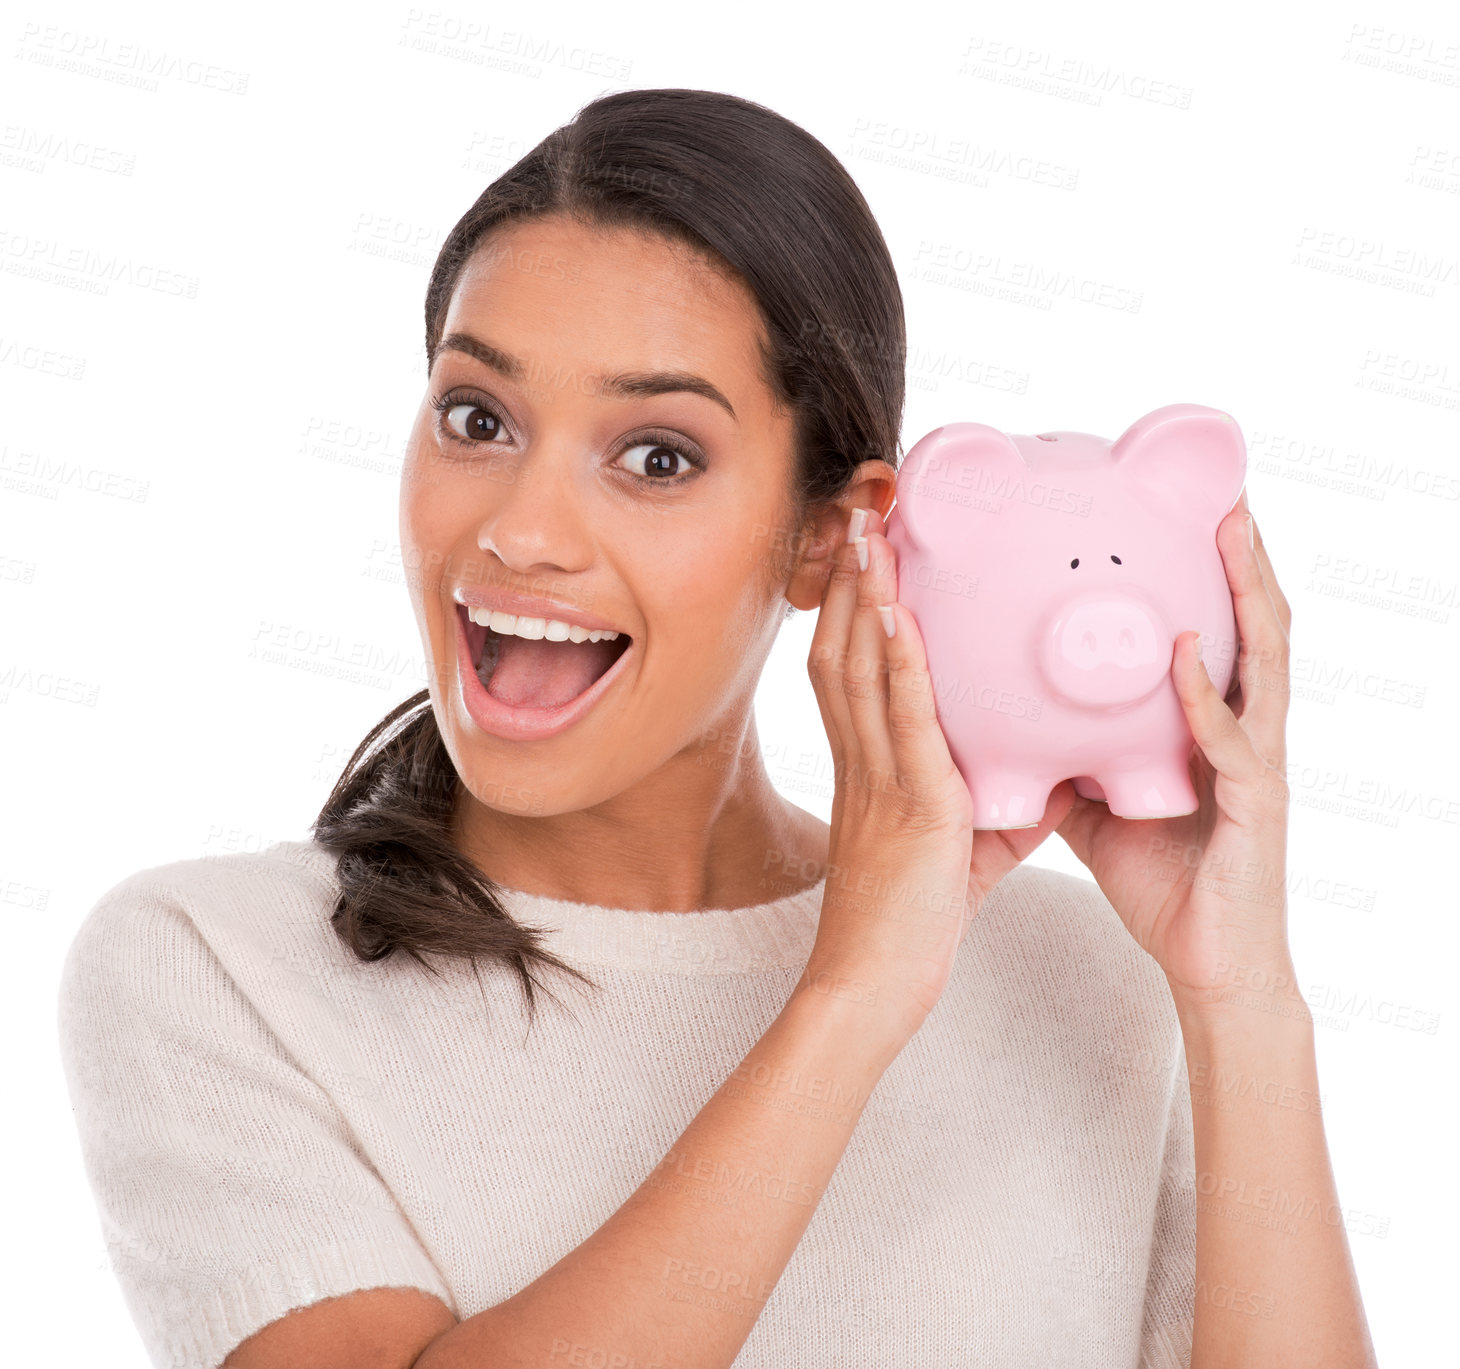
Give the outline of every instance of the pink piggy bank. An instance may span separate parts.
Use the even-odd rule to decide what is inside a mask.
[[[1235,669],[1237,637],[1233,604],[1214,531],[1241,494],[1246,468],[1246,444],[1232,416],[1204,406],[1174,403],[1140,417],[1114,442],[1073,430],[1013,436],[976,422],[951,423],[931,432],[907,452],[885,532],[898,557],[898,599],[911,610],[925,642],[940,725],[973,801],[976,827],[991,829],[1037,826],[1054,785],[1070,777],[1079,795],[1108,803],[1111,813],[1128,818],[1160,818],[1195,812],[1199,804],[1188,767],[1194,742],[1171,677],[1175,637],[1199,629],[1205,668],[1223,696]]]

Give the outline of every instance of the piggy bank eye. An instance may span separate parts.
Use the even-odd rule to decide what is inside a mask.
[[[1112,554],[1110,559],[1118,565],[1122,563],[1119,557]]]
[[[1080,559],[1076,558],[1071,561],[1070,565],[1072,569],[1077,567]]]

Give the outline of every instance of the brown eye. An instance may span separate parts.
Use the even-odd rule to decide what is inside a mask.
[[[632,462],[636,453],[646,453],[639,460],[639,466],[630,466],[632,473],[650,478],[661,477],[673,478],[693,469],[693,463],[681,452],[662,443],[654,442],[644,442],[627,449],[623,456]],[[684,462],[684,467],[676,469],[676,462]]]
[[[477,442],[491,441],[503,431],[502,423],[493,412],[479,405],[468,403],[459,403],[449,407],[446,412],[446,421],[455,433],[466,441]]]
[[[641,487],[654,486],[678,489],[699,478],[707,466],[707,458],[698,446],[667,429],[639,433],[637,441],[626,446],[613,463],[634,477]]]

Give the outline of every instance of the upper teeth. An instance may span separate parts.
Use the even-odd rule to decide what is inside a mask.
[[[575,642],[609,640],[616,639],[620,634],[614,630],[590,630],[578,625],[548,618],[520,616],[484,608],[468,607],[468,614],[472,622],[488,627],[500,634],[518,636],[531,639],[568,640]]]

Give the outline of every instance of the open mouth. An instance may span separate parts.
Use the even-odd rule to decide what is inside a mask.
[[[557,708],[580,696],[608,671],[630,646],[632,638],[623,633],[613,640],[575,642],[568,640],[531,639],[501,633],[471,620],[464,605],[457,606],[476,676],[491,697],[513,708]]]

